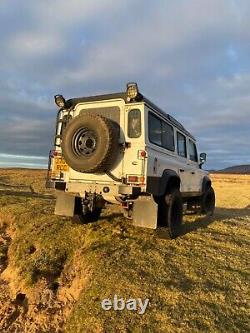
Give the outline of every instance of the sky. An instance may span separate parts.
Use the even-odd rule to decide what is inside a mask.
[[[119,0],[115,1],[107,0],[0,0],[0,43],[1,47],[0,64],[0,167],[16,166],[41,168],[47,166],[48,152],[52,148],[57,107],[54,104],[54,94],[61,93],[67,98],[123,91],[128,81],[136,81],[141,91],[157,105],[180,121],[197,139],[199,151],[207,152],[206,169],[219,169],[238,164],[250,164],[250,5],[249,0]]]

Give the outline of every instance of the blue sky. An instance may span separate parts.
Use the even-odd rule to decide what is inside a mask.
[[[53,97],[56,93],[61,93],[67,98],[124,90],[127,81],[137,81],[142,92],[159,106],[177,118],[197,138],[200,151],[206,151],[208,155],[207,168],[221,168],[233,165],[250,163],[250,19],[250,2],[246,0],[183,0],[167,1],[129,0],[125,1],[97,0],[49,0],[1,0],[0,5],[1,50],[0,63],[1,74],[0,81],[0,166],[46,167],[48,152],[52,145],[56,112]]]

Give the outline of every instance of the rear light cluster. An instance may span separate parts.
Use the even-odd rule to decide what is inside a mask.
[[[50,153],[50,157],[60,157],[62,155],[60,151],[55,150],[51,150]]]
[[[127,183],[132,184],[137,184],[144,185],[145,181],[145,177],[140,175],[127,175]]]
[[[145,159],[147,156],[147,154],[145,150],[138,150],[138,159]]]

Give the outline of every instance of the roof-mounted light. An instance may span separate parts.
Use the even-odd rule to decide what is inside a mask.
[[[136,100],[136,99],[139,95],[139,90],[137,85],[138,84],[134,82],[130,82],[128,83],[127,84],[127,92],[126,90],[127,97],[127,101],[129,102],[135,100]]]
[[[66,102],[64,97],[61,95],[55,95],[54,97],[56,105],[61,108],[65,107]]]

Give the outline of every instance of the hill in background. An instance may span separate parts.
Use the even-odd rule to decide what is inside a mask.
[[[248,165],[240,165],[228,167],[224,169],[216,171],[216,172],[223,173],[229,173],[233,174],[231,173],[240,174],[250,174],[250,164],[246,164]]]

